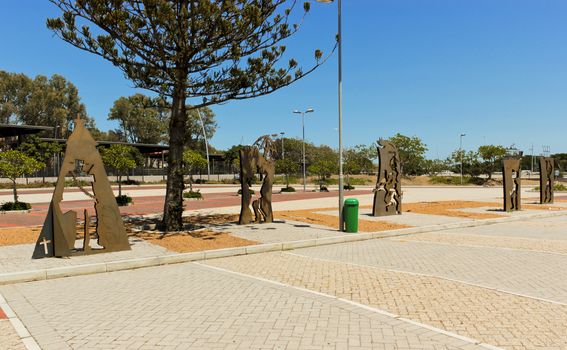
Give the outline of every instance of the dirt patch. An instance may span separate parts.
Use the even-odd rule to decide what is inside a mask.
[[[31,244],[36,242],[42,227],[24,227],[22,228],[6,228],[0,229],[0,246],[7,246],[23,244]]]
[[[295,221],[299,221],[328,227],[336,229],[338,228],[338,223],[339,219],[337,216],[327,215],[316,213],[319,211],[324,211],[333,210],[333,208],[318,208],[320,209],[306,210],[283,211],[273,214],[278,218],[282,218]],[[359,220],[359,231],[364,232],[377,232],[398,229],[411,227],[409,226],[385,222],[377,221]]]
[[[224,232],[217,232],[209,230],[201,230],[196,232],[186,232],[172,233],[164,235],[157,233],[144,232],[135,234],[135,236],[141,238],[150,243],[161,246],[169,250],[180,253],[201,251],[206,250],[228,248],[255,245],[259,243],[232,236],[228,233]]]
[[[462,211],[458,211],[460,209],[486,207],[498,207],[497,203],[480,202],[470,201],[443,201],[439,202],[432,202],[410,203],[403,205],[403,212],[411,212],[423,214],[440,215],[451,217],[455,217],[475,219],[487,219],[503,217],[505,215],[490,213],[474,213]]]

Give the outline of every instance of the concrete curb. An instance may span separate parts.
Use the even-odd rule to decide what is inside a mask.
[[[491,219],[477,220],[409,228],[380,232],[352,234],[340,236],[275,243],[271,243],[248,246],[187,253],[181,253],[100,263],[70,266],[19,272],[0,274],[0,285],[4,285],[84,275],[119,271],[164,265],[190,262],[211,259],[268,252],[293,250],[303,248],[343,243],[409,235],[414,234],[472,227],[476,227],[524,220],[529,219],[547,218],[567,215],[567,211],[548,212]]]

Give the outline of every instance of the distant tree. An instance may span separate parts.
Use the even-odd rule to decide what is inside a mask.
[[[12,182],[14,203],[18,202],[17,188],[16,179],[29,174],[31,174],[42,169],[45,165],[41,162],[33,158],[18,150],[8,150],[0,153],[0,177],[7,178]]]
[[[32,90],[32,80],[23,74],[10,73],[0,70],[0,122],[10,124],[12,120],[17,121],[20,110],[27,100]]]
[[[431,176],[435,176],[442,172],[447,171],[451,169],[449,162],[444,160],[436,159],[430,160],[432,159],[426,159],[424,162],[424,167],[425,173],[426,173]]]
[[[168,116],[169,111],[165,101],[160,98],[153,98],[139,93],[128,97],[121,97],[115,101],[108,116],[108,120],[114,120],[120,122],[122,141],[126,142],[156,144],[164,141],[166,137]]]
[[[207,159],[198,152],[193,150],[185,150],[183,154],[183,158],[184,166],[186,172],[189,176],[190,192],[193,192],[193,175],[195,171],[207,167]]]
[[[245,146],[243,145],[235,145],[231,147],[231,148],[224,152],[224,157],[225,161],[230,167],[233,172],[238,172],[239,170],[239,150],[243,148]]]
[[[423,169],[425,158],[425,154],[428,149],[427,147],[420,138],[416,136],[410,137],[398,133],[388,140],[395,145],[399,153],[402,173],[405,176],[410,175],[410,176],[423,174]]]
[[[18,146],[18,149],[28,156],[35,159],[40,162],[44,164],[45,167],[49,166],[52,162],[54,155],[60,153],[62,150],[62,145],[56,142],[51,142],[43,141],[38,137],[35,134],[26,138],[24,142]],[[45,181],[45,177],[43,177],[44,183]]]
[[[28,156],[34,158],[40,162],[45,164],[45,166],[49,165],[54,155],[62,151],[62,147],[59,143],[55,142],[42,141],[39,137],[33,135],[26,138],[24,142],[18,146],[18,149]]]
[[[183,150],[187,125],[186,111],[213,105],[232,100],[241,100],[265,95],[291,84],[311,72],[323,63],[321,50],[315,50],[315,64],[307,71],[302,70],[293,58],[278,69],[286,48],[281,42],[296,33],[301,25],[289,23],[294,17],[296,1],[276,0],[260,1],[256,0],[226,1],[157,0],[142,2],[135,0],[120,0],[116,1],[98,0],[83,1],[69,0],[50,0],[64,12],[60,18],[48,19],[47,25],[63,40],[81,49],[102,57],[123,71],[136,87],[150,90],[170,99],[171,110],[169,129],[168,179],[163,219],[165,231],[182,229],[183,197]],[[186,102],[187,98],[194,98],[194,103],[189,108]],[[304,14],[308,12],[310,6],[307,1],[304,6]]]
[[[104,164],[109,167],[113,168],[116,172],[119,189],[119,197],[122,196],[121,188],[122,182],[122,177],[127,174],[129,170],[136,167],[136,155],[137,149],[131,146],[120,144],[114,144],[107,148],[101,148],[101,156]]]
[[[467,152],[464,150],[455,150],[451,155],[448,161],[452,166],[453,172],[460,174],[461,168],[461,161],[462,163],[463,174],[468,175],[472,177],[477,177],[483,173],[482,163],[479,160],[479,156],[477,152],[471,151]]]
[[[337,163],[333,161],[329,160],[322,159],[318,160],[309,166],[308,170],[310,174],[316,175],[319,181],[325,181],[330,178],[332,174],[336,172],[337,168]]]
[[[483,161],[482,166],[483,172],[487,175],[489,179],[492,179],[492,174],[496,171],[501,168],[501,162],[507,152],[505,147],[498,145],[483,145],[478,148],[478,154]]]
[[[299,171],[300,167],[299,163],[296,162],[291,159],[287,158],[283,158],[285,159],[277,159],[275,163],[275,169],[277,173],[281,173],[285,174],[286,184],[286,188],[289,188],[289,176],[295,174]]]

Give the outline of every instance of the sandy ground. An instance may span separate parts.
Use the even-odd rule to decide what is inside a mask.
[[[25,228],[8,228],[0,229],[0,246],[16,245],[21,244],[26,244],[35,243],[38,237],[42,227],[27,227]]]
[[[320,209],[306,210],[299,210],[275,212],[274,216],[279,219],[281,218],[296,221],[306,222],[307,223],[320,225],[337,229],[338,227],[338,217],[329,215],[319,214],[318,211],[332,210],[334,208],[318,208]],[[411,226],[402,225],[386,222],[362,220],[359,219],[359,231],[364,232],[376,232],[410,227]]]
[[[146,232],[136,234],[137,237],[141,238],[150,243],[161,246],[171,251],[182,253],[224,248],[246,246],[258,244],[256,242],[232,236],[228,233],[224,232],[217,232],[209,230],[201,230],[196,232],[189,232],[175,233],[164,235]]]

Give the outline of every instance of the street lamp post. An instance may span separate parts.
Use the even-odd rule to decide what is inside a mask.
[[[303,147],[302,151],[303,157],[303,191],[306,192],[306,165],[305,144],[305,131],[304,120],[305,114],[314,112],[314,108],[310,108],[303,112],[298,110],[294,110],[293,113],[296,114],[301,114],[302,118],[302,127]]]
[[[460,135],[460,144],[459,151],[461,159],[460,170],[460,182],[462,186],[463,184],[463,160],[462,143],[463,137],[467,135],[462,133]]]
[[[343,182],[343,154],[342,131],[342,22],[341,18],[342,12],[341,0],[337,0],[338,26],[338,77],[338,120],[339,148],[339,230],[344,231],[343,218],[344,193]],[[331,3],[335,0],[317,0],[317,2],[324,3]]]
[[[282,159],[285,159],[285,153],[284,142],[284,138],[285,132],[280,132],[281,137],[282,153]]]

